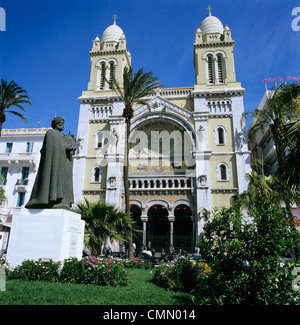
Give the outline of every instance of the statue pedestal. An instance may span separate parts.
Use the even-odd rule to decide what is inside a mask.
[[[28,209],[19,214],[13,216],[11,229],[8,247],[7,258],[8,263],[13,267],[21,264],[23,260],[28,259],[50,258],[56,261],[62,261],[67,258],[72,257],[82,258],[83,243],[84,237],[84,223],[80,215],[71,211],[62,209]]]

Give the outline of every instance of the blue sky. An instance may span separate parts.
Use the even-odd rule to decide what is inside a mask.
[[[89,52],[92,47],[92,41],[97,35],[101,36],[106,27],[113,23],[113,15],[118,14],[117,24],[124,30],[127,41],[127,49],[131,52],[134,71],[143,68],[145,72],[152,71],[166,87],[189,87],[194,85],[195,79],[193,64],[193,44],[195,39],[194,32],[208,14],[207,6],[212,5],[212,14],[220,19],[225,27],[226,23],[231,29],[235,44],[234,48],[236,76],[246,90],[244,101],[246,112],[253,111],[259,104],[265,89],[262,79],[270,77],[300,76],[300,31],[296,32],[292,28],[292,22],[296,17],[291,15],[293,8],[300,7],[300,0],[128,0],[38,0],[0,0],[0,7],[4,8],[6,13],[6,31],[0,31],[0,76],[6,80],[13,80],[28,91],[33,106],[25,106],[28,125],[13,115],[9,116],[3,128],[40,127],[49,127],[54,115],[65,117],[65,133],[70,132],[76,135],[79,109],[78,98],[87,87],[89,77],[90,61]],[[270,82],[267,87],[272,88],[274,83]]]

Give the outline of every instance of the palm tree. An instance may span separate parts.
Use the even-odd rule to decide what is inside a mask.
[[[274,142],[276,148],[277,164],[277,168],[276,175],[282,188],[288,191],[292,184],[299,184],[299,174],[297,176],[297,169],[299,173],[299,166],[297,152],[296,139],[299,139],[299,126],[295,122],[299,120],[300,116],[299,104],[300,88],[299,84],[294,83],[289,85],[281,84],[275,88],[272,95],[267,101],[266,109],[260,110],[256,110],[255,114],[258,119],[254,127],[249,129],[248,134],[250,140],[254,138],[258,130],[265,132],[266,129],[270,134]],[[288,201],[288,197],[294,197],[291,193],[290,195],[284,195],[285,199],[285,204],[291,215],[291,202]],[[294,128],[290,126],[296,125]]]
[[[272,180],[272,176],[265,176],[264,172],[264,168],[263,161],[257,160],[253,160],[252,163],[251,173],[245,175],[249,185],[247,190],[240,194],[238,194],[232,197],[232,203],[239,202],[243,202],[241,203],[250,209],[260,205],[260,202],[263,196],[269,197],[274,196],[274,192],[272,186],[273,181]]]
[[[287,183],[283,181],[281,177],[276,174],[267,176],[264,173],[264,166],[263,161],[257,160],[252,161],[252,168],[251,173],[245,175],[249,183],[248,189],[242,193],[232,197],[232,204],[239,204],[244,206],[249,209],[255,208],[258,212],[261,207],[261,203],[265,198],[269,199],[272,198],[272,203],[280,204],[285,203],[287,215],[286,216],[290,226],[292,235],[295,243],[299,241],[299,236],[295,226],[294,217],[292,214],[291,206],[293,203],[300,204],[300,197],[299,193],[295,188],[291,188]],[[294,248],[296,256],[300,256],[299,243]]]
[[[290,138],[285,130],[286,130],[285,126],[287,123],[294,122],[300,117],[300,112],[297,106],[297,102],[300,95],[300,85],[295,83],[290,85],[281,84],[275,88],[271,97],[267,101],[266,109],[261,110],[255,109],[255,115],[257,118],[257,122],[254,127],[250,128],[248,132],[248,136],[250,140],[254,138],[256,134],[259,130],[263,132],[269,132],[275,144],[279,173],[281,173],[287,152],[289,150],[290,142]]]
[[[85,197],[84,202],[77,205],[74,210],[81,215],[82,219],[86,222],[86,229],[89,235],[88,245],[91,249],[92,255],[99,256],[101,252],[101,247],[105,238],[109,238],[111,241],[115,240],[122,243],[128,241],[128,231],[138,232],[134,223],[127,213],[119,211],[117,208],[111,205],[107,205],[105,202],[99,201],[95,203],[91,203]]]
[[[6,80],[1,79],[0,90],[0,135],[1,137],[2,125],[6,120],[6,115],[7,113],[15,115],[22,119],[26,124],[28,120],[20,113],[12,109],[14,107],[19,109],[25,113],[25,110],[21,104],[27,104],[32,105],[27,95],[27,91],[22,88],[12,81],[8,84]]]
[[[125,211],[130,214],[129,187],[129,182],[128,178],[129,172],[129,138],[131,123],[134,111],[133,107],[138,104],[146,104],[142,99],[149,95],[155,89],[164,86],[159,83],[158,79],[154,77],[152,72],[144,73],[143,69],[140,69],[137,73],[133,75],[133,70],[131,66],[124,68],[123,77],[123,83],[122,87],[113,79],[112,87],[113,89],[121,99],[124,103],[123,116],[125,119],[126,126],[125,141],[125,156],[123,172],[124,174],[124,181],[125,203]],[[129,243],[129,257],[133,258],[132,234],[131,233]]]
[[[289,186],[296,189],[300,189],[300,166],[299,162],[300,152],[300,118],[297,121],[285,124],[287,137],[289,141],[285,158],[283,162],[283,167],[280,171],[282,178],[286,179]]]

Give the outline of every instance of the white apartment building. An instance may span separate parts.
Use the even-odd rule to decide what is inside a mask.
[[[3,129],[0,139],[0,186],[3,190],[6,197],[5,202],[1,202],[0,211],[0,251],[6,248],[13,215],[20,212],[29,199],[34,182],[40,159],[40,152],[45,134],[49,128],[20,129]]]

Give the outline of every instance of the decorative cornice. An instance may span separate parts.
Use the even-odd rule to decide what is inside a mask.
[[[198,44],[194,43],[194,49],[197,48],[204,48],[215,47],[219,47],[232,46],[234,45],[234,41],[221,41],[217,42],[207,43]]]
[[[211,190],[212,194],[213,192],[218,193],[222,192],[223,193],[234,193],[238,191],[238,188],[212,188]]]
[[[121,50],[116,49],[112,50],[105,50],[91,51],[89,52],[91,56],[109,55],[123,54],[127,54],[127,50]]]
[[[215,95],[221,95],[221,94],[226,96],[239,95],[243,95],[245,92],[245,88],[241,88],[243,87],[239,88],[233,89],[235,88],[229,89],[215,89],[199,90],[195,90],[191,93],[192,97],[211,97]],[[213,98],[212,98],[211,100],[218,100]],[[210,100],[210,98],[207,98],[207,100]]]
[[[81,103],[92,103],[90,104],[100,103],[101,101],[105,101],[107,102],[112,101],[110,102],[116,101],[120,101],[120,97],[116,95],[107,95],[105,96],[87,96],[89,97],[82,96],[78,97],[78,101]]]

